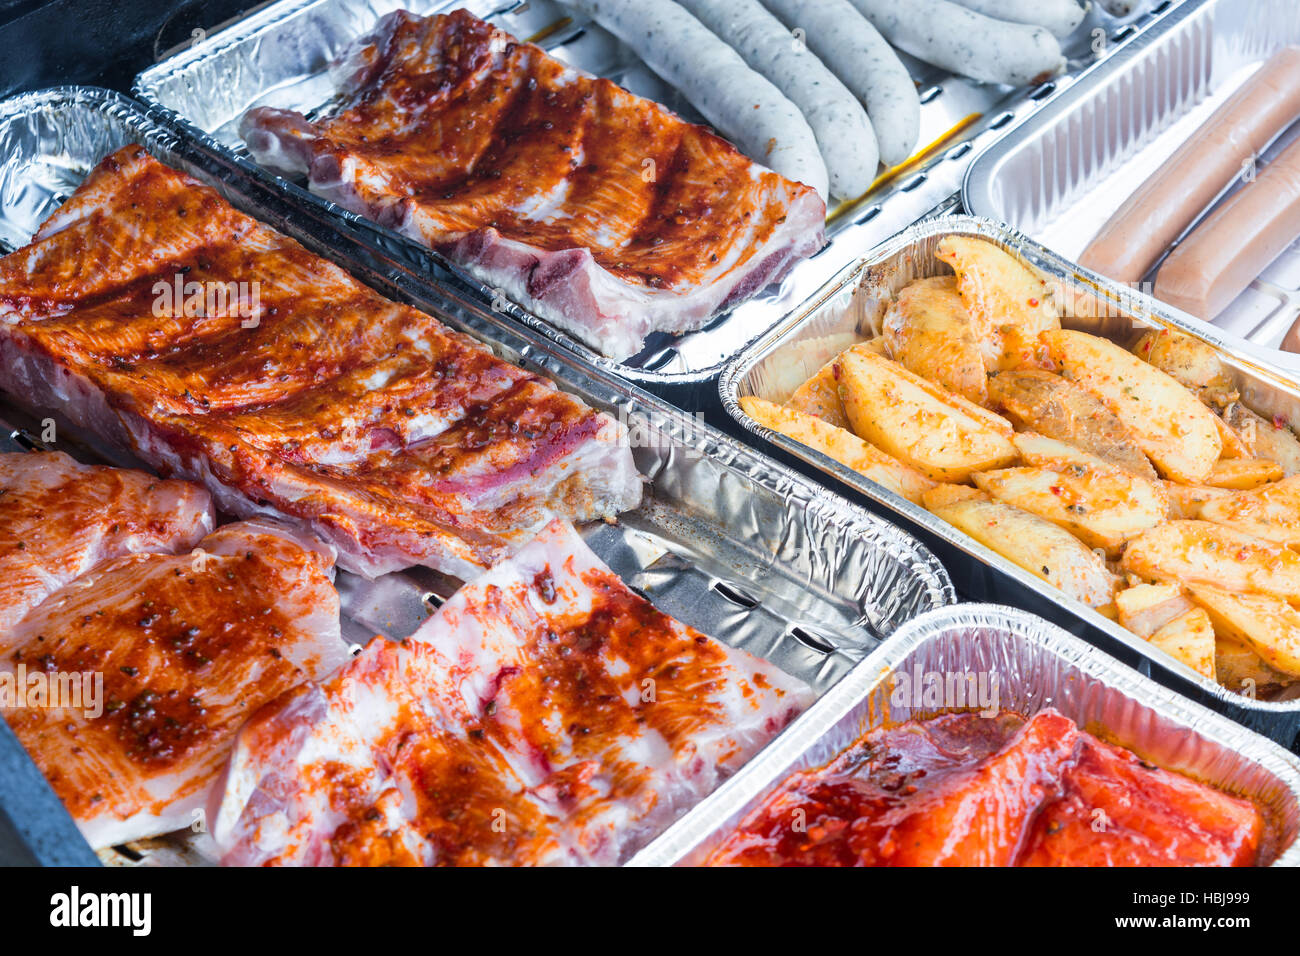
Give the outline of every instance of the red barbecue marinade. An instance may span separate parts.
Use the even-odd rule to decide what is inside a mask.
[[[1251,865],[1259,859],[1264,820],[1256,805],[1183,776],[1148,765],[1127,750],[1100,741],[1051,708],[1030,719],[1005,711],[990,719],[975,713],[952,714],[869,731],[824,767],[792,774],[778,791],[747,817],[706,862],[710,866],[1089,865]]]
[[[389,191],[418,206],[434,235],[450,243],[476,229],[493,228],[508,240],[522,241],[547,250],[588,249],[602,267],[630,284],[667,289],[705,280],[737,233],[753,233],[734,249],[744,262],[783,224],[789,208],[772,198],[777,175],[753,165],[741,152],[706,128],[686,123],[670,111],[632,96],[607,79],[577,73],[533,44],[521,43],[463,9],[429,19],[403,14],[382,50],[373,50],[366,83],[340,114],[322,122],[316,162],[333,155],[341,165],[359,162],[375,169]],[[536,197],[548,197],[554,208],[545,216],[529,210]]]

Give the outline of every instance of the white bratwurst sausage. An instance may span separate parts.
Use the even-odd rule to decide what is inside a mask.
[[[1145,0],[1100,0],[1100,4],[1107,12],[1116,17],[1125,17],[1131,14],[1140,6],[1142,6]]]
[[[852,0],[858,9],[896,47],[931,64],[981,81],[1020,86],[1040,81],[1063,70],[1065,63],[1058,41],[1044,28],[994,20],[945,0]]]
[[[869,188],[876,176],[879,158],[875,135],[863,106],[848,89],[808,48],[756,0],[677,0],[680,4],[738,53],[752,69],[766,77],[800,109],[815,135],[827,168],[831,195],[846,199],[857,198]]]
[[[999,20],[1042,26],[1058,37],[1067,36],[1077,28],[1084,18],[1091,4],[1085,2],[1082,6],[1075,0],[954,0],[959,4],[986,16]]]
[[[899,165],[910,156],[919,138],[920,102],[916,86],[894,49],[848,0],[761,0],[791,31],[800,30],[807,45],[865,106],[876,137],[881,160],[888,166]]]
[[[766,79],[749,68],[739,56],[680,5],[664,0],[649,4],[639,0],[562,0],[567,6],[589,17],[630,46],[662,78],[677,88],[714,127],[752,158],[789,179],[809,185],[824,198],[828,195],[828,174],[811,128],[797,107]]]

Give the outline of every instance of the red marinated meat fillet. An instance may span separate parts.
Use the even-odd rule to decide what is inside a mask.
[[[556,521],[518,554],[459,590],[417,633],[399,644],[379,639],[324,685],[305,685],[259,713],[241,732],[213,833],[227,864],[614,864],[626,858],[754,754],[812,699],[810,688],[760,659],[726,646],[671,619],[630,590],[589,550],[571,525]]]
[[[259,164],[306,176],[311,191],[431,247],[477,278],[614,359],[639,353],[649,333],[690,331],[784,277],[797,262],[824,246],[825,205],[814,191],[755,164],[719,136],[605,80],[582,73],[462,10],[426,19],[401,10],[383,17],[371,34],[355,41],[334,69],[341,103],[329,118],[310,123],[300,112],[254,107],[241,120],[241,133]]]
[[[1062,798],[1043,808],[1020,866],[1247,866],[1256,860],[1263,835],[1263,821],[1259,810],[1249,801],[1220,792],[1188,778],[1144,763],[1131,752],[1084,736],[1076,763],[1064,773]]]
[[[56,408],[101,437],[123,446],[159,471],[204,482],[221,510],[239,516],[280,515],[307,528],[337,548],[341,567],[371,576],[420,563],[465,578],[498,561],[557,515],[574,520],[609,518],[639,503],[640,480],[619,424],[420,311],[384,299],[336,266],[234,209],[213,190],[155,160],[140,146],[128,146],[104,160],[26,247],[0,260],[0,385],[16,400],[45,414]],[[202,291],[196,304],[186,286]]]
[[[1055,791],[1055,778],[1071,755],[1078,732],[1071,721],[1047,710],[1025,724],[1011,714],[995,720],[964,714],[878,731],[825,768],[800,774],[784,785],[780,794],[744,823],[712,858],[714,864],[919,866],[924,865],[1010,865],[1028,835],[1035,811],[1045,795]]]
[[[773,866],[976,865],[1250,865],[1258,859],[1264,820],[1255,805],[1179,775],[1146,765],[1129,751],[1099,741],[1049,707],[1028,721],[1005,711],[993,720],[973,713],[953,714],[870,731],[826,766],[792,774],[710,854],[709,865]]]

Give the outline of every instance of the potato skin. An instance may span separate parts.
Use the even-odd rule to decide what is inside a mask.
[[[1198,607],[1189,611],[1160,628],[1148,639],[1151,644],[1159,648],[1200,674],[1212,680],[1216,679],[1215,657],[1216,635],[1211,619],[1205,610]]]
[[[1059,589],[1066,595],[1094,608],[1101,608],[1112,602],[1118,581],[1101,558],[1068,532],[1033,514],[1000,502],[990,500],[980,492],[954,500],[931,491],[927,498],[932,513],[1036,577]]]
[[[1147,458],[1136,446],[1135,438],[1129,429],[1101,399],[1084,388],[1058,375],[1040,370],[1012,370],[998,373],[988,379],[989,406],[1003,414],[1021,430],[1031,430],[1046,437],[1067,443],[1145,478],[1155,480],[1157,475]]]
[[[1281,466],[1275,462],[1263,459],[1245,458],[1225,458],[1215,463],[1206,479],[1206,484],[1210,486],[1238,491],[1255,489],[1284,478],[1284,472]]]
[[[1208,403],[1223,400],[1235,394],[1234,383],[1228,371],[1223,365],[1218,352],[1213,347],[1190,336],[1166,328],[1145,333],[1133,347],[1134,354],[1169,375]]]
[[[973,323],[952,276],[940,276],[914,281],[900,291],[883,318],[882,327],[888,355],[906,368],[975,403],[985,404],[988,396],[984,360]]]
[[[1203,509],[1207,503],[1233,494],[1231,490],[1202,485],[1189,485],[1166,481],[1161,482],[1170,503],[1169,517],[1174,520],[1192,520],[1201,518]]]
[[[1272,686],[1285,687],[1297,680],[1272,668],[1265,662],[1249,646],[1226,636],[1216,627],[1216,645],[1215,656],[1216,678],[1226,688],[1240,693],[1249,688],[1253,690]]]
[[[1203,483],[1222,454],[1222,443],[1212,412],[1179,382],[1131,353],[1104,339],[1071,329],[1046,332],[1042,337],[1053,359],[1061,366],[1064,375],[1098,396],[1132,432],[1139,446],[1165,478],[1189,484]]]
[[[841,398],[841,387],[834,373],[835,362],[845,350],[840,350],[813,375],[799,386],[786,404],[789,408],[817,417],[830,424],[845,429],[851,428]],[[883,349],[883,340],[879,338],[847,346],[849,351],[870,351],[880,355]]]
[[[1276,461],[1283,469],[1285,478],[1300,474],[1300,440],[1284,422],[1268,420],[1247,408],[1239,402],[1232,402],[1223,409],[1223,419],[1244,441],[1255,457]]]

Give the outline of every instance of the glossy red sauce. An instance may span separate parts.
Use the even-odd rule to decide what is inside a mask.
[[[283,539],[268,535],[249,538],[247,549],[207,554],[200,571],[191,555],[135,555],[100,565],[91,586],[75,585],[25,619],[28,641],[6,656],[6,664],[23,665],[27,673],[94,675],[102,681],[102,695],[84,706],[32,707],[9,709],[4,717],[72,814],[80,819],[111,811],[125,817],[146,807],[160,808],[211,780],[236,729],[260,706],[303,681],[316,665],[314,656],[304,654],[303,615],[328,610],[335,593],[315,557]],[[149,784],[170,781],[164,799],[149,791]]]
[[[361,162],[381,185],[372,202],[405,198],[419,210],[421,231],[436,245],[484,228],[550,251],[587,248],[602,267],[628,282],[660,290],[699,282],[719,270],[722,257],[747,261],[784,219],[786,207],[777,194],[778,174],[760,169],[721,137],[603,79],[576,72],[534,45],[521,43],[463,9],[427,19],[407,14],[383,49],[372,48],[368,82],[339,115],[316,125],[325,136],[318,153]],[[796,195],[808,187],[784,183]]]
[[[213,190],[153,159],[141,146],[127,146],[103,160],[51,221],[51,234],[0,260],[0,301],[20,311],[12,335],[105,392],[111,405],[140,416],[180,451],[209,459],[227,483],[293,517],[325,521],[362,513],[386,535],[397,521],[409,535],[454,529],[490,563],[503,547],[496,529],[513,529],[515,516],[506,505],[478,509],[477,501],[501,486],[521,488],[511,504],[525,510],[538,502],[527,495],[528,482],[596,433],[604,420],[595,411],[418,310],[386,300],[328,261],[232,208]],[[178,275],[186,283],[258,283],[258,310],[251,317],[230,306],[217,314],[185,314],[185,297],[166,299],[156,286],[173,286]],[[346,529],[364,539],[371,526]],[[313,493],[285,495],[305,483]]]
[[[411,802],[400,821],[384,813],[385,798],[371,799],[366,779],[330,774],[332,796],[348,817],[328,841],[336,863],[416,865],[422,861],[410,838],[412,831],[431,844],[438,865],[470,865],[486,861],[537,862],[615,802],[628,802],[632,820],[652,807],[667,768],[634,744],[648,735],[667,749],[662,759],[678,773],[686,772],[699,735],[723,727],[729,715],[724,699],[730,687],[746,687],[754,675],[739,668],[724,646],[676,622],[605,570],[580,571],[581,599],[570,593],[573,576],[547,567],[519,582],[525,600],[544,609],[534,632],[521,634],[517,657],[496,671],[481,710],[464,711],[458,672],[440,677],[452,689],[449,701],[441,689],[421,684],[384,741],[382,762],[411,782]],[[512,597],[504,587],[489,584],[474,606],[482,621],[500,621],[495,609]],[[517,768],[524,761],[543,783],[521,787]],[[392,661],[375,672],[396,669],[399,655],[388,645],[374,650]],[[453,711],[456,722],[430,715],[429,700]],[[405,651],[417,658],[430,655],[424,644],[412,642]],[[777,711],[771,733],[790,715]]]
[[[710,865],[788,866],[957,865],[1250,865],[1258,859],[1264,822],[1258,807],[1186,777],[1146,765],[1128,751],[1096,739],[1050,709],[1029,720],[1006,711],[990,719],[969,712],[870,731],[826,766],[792,775],[764,804],[752,812],[710,857]]]

